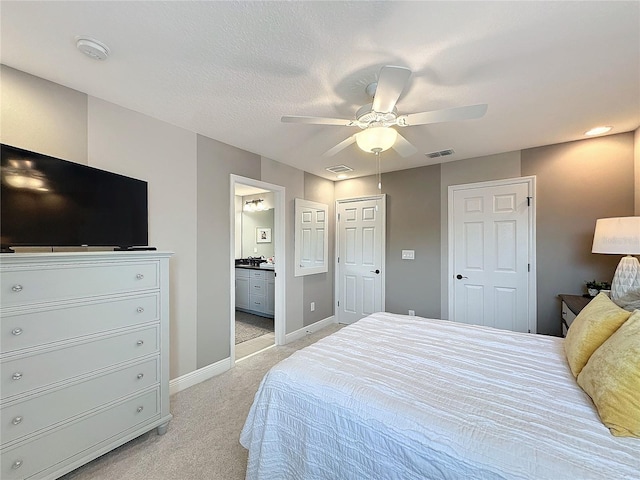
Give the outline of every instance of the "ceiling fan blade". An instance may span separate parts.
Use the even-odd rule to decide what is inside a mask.
[[[440,110],[405,115],[398,117],[398,125],[404,126],[408,126],[429,124],[465,120],[481,118],[487,112],[488,104],[478,104],[476,105],[466,106]]]
[[[380,72],[374,97],[372,108],[375,112],[385,113],[392,112],[411,74],[411,70],[404,67],[392,66],[383,66]]]
[[[356,135],[352,135],[329,150],[322,155],[325,157],[329,157],[334,155],[352,144],[356,141]]]
[[[353,120],[347,119],[328,118],[322,117],[300,116],[282,116],[280,121],[287,123],[296,123],[315,124],[326,125],[349,126],[353,126]]]
[[[404,158],[408,157],[418,152],[418,149],[407,140],[403,136],[398,133],[395,143],[392,147],[398,154]]]

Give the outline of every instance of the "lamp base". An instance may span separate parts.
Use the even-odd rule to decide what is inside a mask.
[[[622,258],[616,269],[611,287],[611,297],[614,301],[622,298],[629,293],[636,292],[640,292],[640,263],[637,258],[629,255]]]

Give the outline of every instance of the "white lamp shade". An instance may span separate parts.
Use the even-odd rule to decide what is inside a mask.
[[[611,254],[634,255],[640,254],[640,216],[626,217],[605,218],[597,219],[592,248],[592,253]]]
[[[397,138],[397,132],[395,129],[388,127],[370,127],[357,134],[356,135],[356,141],[359,148],[366,152],[372,153],[385,151],[392,147]]]
[[[630,294],[634,296],[640,291],[640,264],[636,258],[630,255],[640,254],[640,216],[597,219],[592,248],[592,253],[627,255],[620,260],[616,269],[611,286],[611,297],[615,302],[626,301],[626,297]]]

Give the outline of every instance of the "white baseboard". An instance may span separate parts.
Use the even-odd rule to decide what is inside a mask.
[[[209,379],[227,371],[231,368],[231,360],[229,357],[215,363],[186,374],[174,379],[169,382],[169,393],[171,395]]]
[[[171,395],[228,371],[232,367],[230,358],[226,358],[215,363],[186,374],[174,379],[169,382],[169,391]],[[319,330],[331,324],[336,323],[335,316],[331,316],[288,334],[285,337],[285,344],[295,341]]]
[[[331,316],[319,321],[290,333],[285,335],[285,344],[289,343],[304,337],[309,334],[317,331],[331,324],[336,323],[335,316]]]

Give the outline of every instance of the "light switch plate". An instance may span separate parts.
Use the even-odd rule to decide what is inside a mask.
[[[414,260],[415,258],[415,251],[413,250],[402,250],[402,259],[407,260]]]

